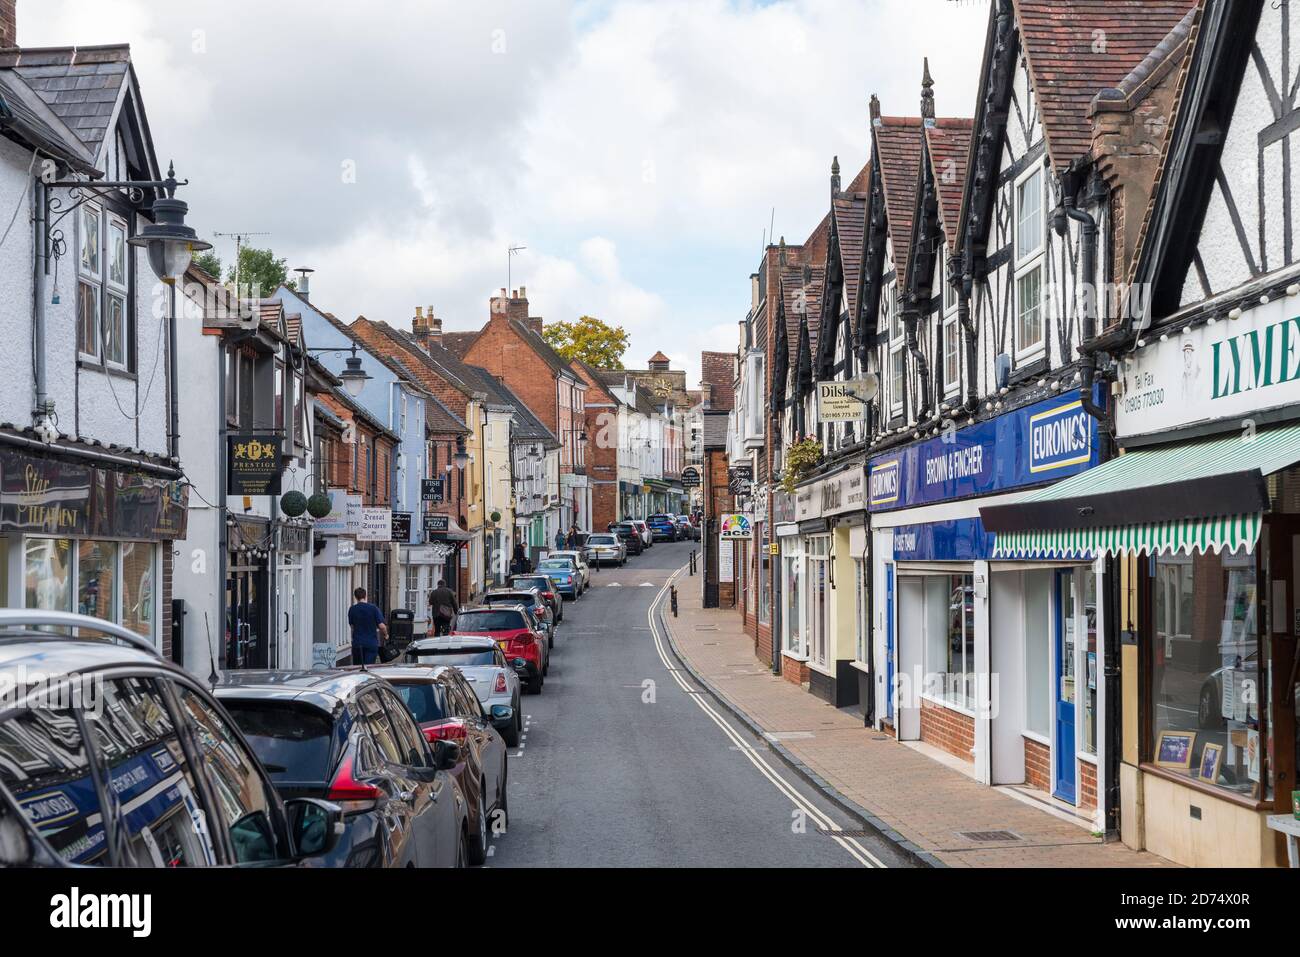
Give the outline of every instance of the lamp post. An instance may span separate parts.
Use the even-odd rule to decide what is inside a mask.
[[[366,382],[372,379],[363,369],[357,346],[354,342],[350,347],[315,348],[307,348],[308,353],[322,354],[327,353],[350,353],[350,357],[346,361],[344,371],[337,376],[343,383],[346,390],[351,397],[356,398],[360,396],[364,390]]]

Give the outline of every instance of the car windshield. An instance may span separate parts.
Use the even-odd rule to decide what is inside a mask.
[[[572,562],[566,559],[551,559],[542,562],[538,567],[546,570],[565,571],[571,571],[573,567]]]
[[[407,656],[410,661],[418,661],[421,665],[466,667],[473,666],[491,666],[497,663],[492,649],[475,648],[453,649],[448,648],[428,649],[408,648]]]
[[[530,577],[526,578],[513,579],[512,584],[518,587],[532,587],[541,589],[543,591],[549,590],[550,584],[549,578],[541,577]]]
[[[414,682],[406,684],[394,683],[395,689],[417,721],[422,724],[444,719],[446,715],[441,692],[438,686],[431,682]]]
[[[460,613],[457,620],[457,631],[502,631],[522,629],[528,627],[521,612],[514,610],[502,610],[500,611],[472,611]]]
[[[221,703],[231,715],[268,771],[274,783],[325,783],[332,770],[333,719],[314,708],[293,703],[259,702],[233,700],[223,697]]]
[[[516,593],[504,594],[490,595],[486,596],[485,602],[488,604],[523,604],[532,605],[536,599],[531,593]]]
[[[612,535],[593,535],[589,540],[589,544],[602,545],[613,545],[617,543],[616,537]]]

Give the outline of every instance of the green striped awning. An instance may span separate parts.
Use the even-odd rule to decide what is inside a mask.
[[[996,533],[993,553],[994,558],[1073,559],[1125,553],[1163,554],[1252,551],[1258,538],[1262,520],[1260,512],[1250,514],[1087,529],[1048,530]]]

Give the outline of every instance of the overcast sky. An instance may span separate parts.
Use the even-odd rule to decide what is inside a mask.
[[[416,306],[432,305],[448,329],[478,329],[488,318],[488,297],[507,282],[507,247],[528,246],[514,258],[514,285],[526,285],[534,314],[556,321],[588,313],[629,329],[633,341],[624,362],[636,368],[660,348],[697,383],[701,349],[732,351],[750,300],[749,281],[775,208],[775,234],[799,243],[828,211],[830,157],[839,154],[845,185],[869,158],[869,95],[878,93],[886,114],[918,113],[922,56],[929,55],[940,115],[971,116],[988,9],[987,0],[508,0],[183,0],[19,0],[19,44],[26,46],[130,42],[159,158],[194,183],[182,192],[199,233],[249,231],[294,266],[314,267],[312,299],[347,321],[359,315],[407,326]],[[233,240],[214,239],[224,262],[233,259]]]

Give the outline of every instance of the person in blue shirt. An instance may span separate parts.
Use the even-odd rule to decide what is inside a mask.
[[[348,619],[352,632],[352,663],[363,665],[376,663],[382,635],[386,637],[387,627],[383,614],[377,606],[367,601],[367,591],[359,587],[354,591],[355,603],[349,608]]]

